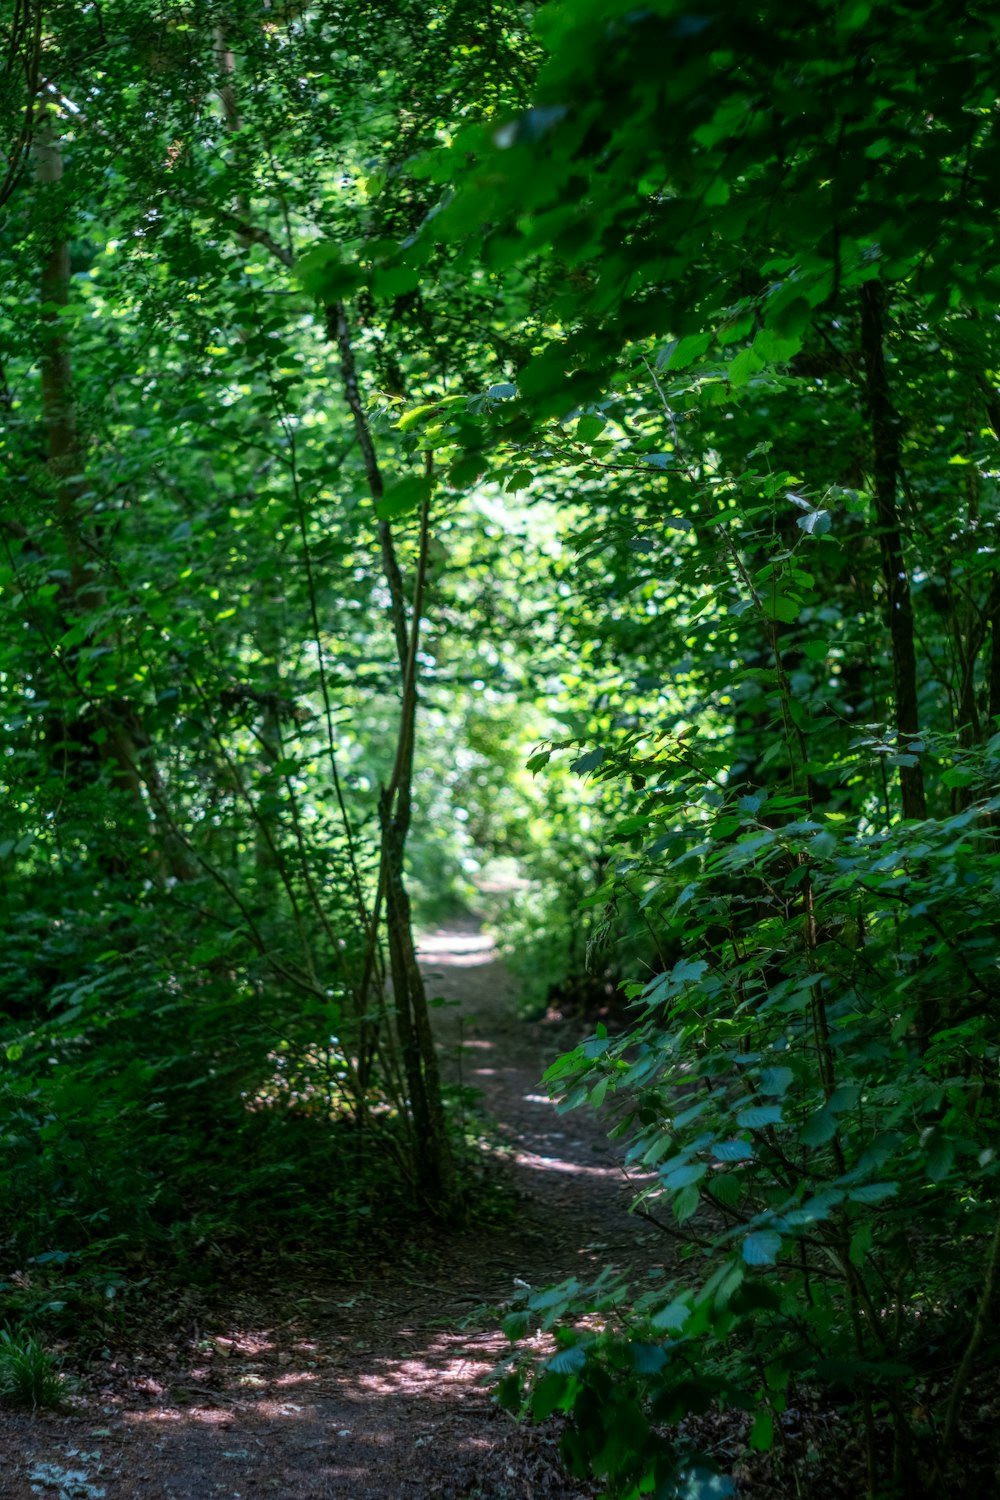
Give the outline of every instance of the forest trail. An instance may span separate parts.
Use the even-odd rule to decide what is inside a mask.
[[[482,1090],[482,1103],[510,1153],[506,1169],[521,1200],[516,1218],[500,1228],[472,1230],[446,1244],[424,1271],[385,1263],[359,1285],[289,1290],[263,1318],[259,1296],[167,1351],[121,1353],[90,1377],[66,1414],[0,1415],[0,1495],[5,1500],[42,1496],[56,1500],[347,1500],[577,1500],[594,1492],[567,1479],[558,1463],[553,1430],[523,1428],[494,1406],[481,1381],[507,1348],[494,1310],[509,1300],[519,1280],[536,1286],[598,1271],[604,1264],[654,1265],[663,1240],[625,1213],[628,1188],[600,1124],[588,1110],[558,1116],[538,1081],[546,1064],[586,1029],[517,1020],[511,981],[488,938],[471,919],[425,936],[419,951],[430,995],[454,1002],[436,1011],[442,1068],[449,1079]]]

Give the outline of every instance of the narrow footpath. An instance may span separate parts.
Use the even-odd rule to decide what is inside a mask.
[[[555,1430],[523,1428],[494,1406],[482,1380],[508,1347],[488,1308],[502,1308],[521,1281],[537,1287],[610,1264],[655,1265],[663,1241],[626,1211],[627,1186],[600,1124],[587,1109],[558,1116],[538,1080],[552,1057],[575,1040],[573,1031],[518,1021],[510,981],[489,940],[471,920],[427,936],[420,949],[429,994],[454,1002],[438,1010],[441,1061],[446,1077],[482,1091],[481,1109],[495,1121],[509,1155],[507,1169],[521,1202],[510,1227],[456,1237],[423,1275],[386,1265],[382,1278],[347,1288],[276,1289],[277,1321],[261,1320],[259,1297],[203,1330],[187,1347],[118,1356],[88,1380],[66,1414],[0,1415],[0,1496],[7,1500],[215,1500],[561,1500],[581,1500],[595,1492],[566,1478],[557,1458]]]

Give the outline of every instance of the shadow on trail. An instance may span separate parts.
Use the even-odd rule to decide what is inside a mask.
[[[425,1281],[401,1265],[383,1265],[380,1279],[363,1287],[287,1295],[288,1320],[264,1328],[236,1312],[229,1327],[172,1356],[135,1354],[110,1363],[68,1413],[12,1427],[0,1416],[0,1442],[7,1457],[0,1493],[8,1500],[50,1495],[55,1500],[248,1500],[263,1496],[307,1500],[580,1500],[593,1492],[563,1474],[553,1427],[521,1428],[492,1404],[484,1379],[506,1351],[506,1339],[475,1310],[506,1302],[518,1281],[537,1285],[595,1273],[608,1262],[639,1270],[656,1264],[663,1242],[625,1212],[629,1189],[600,1121],[587,1109],[558,1116],[539,1081],[545,1067],[580,1034],[518,1020],[511,982],[488,939],[472,921],[425,936],[419,950],[430,993],[453,1003],[434,1013],[444,1076],[482,1091],[482,1111],[493,1120],[520,1205],[509,1227],[457,1235]]]

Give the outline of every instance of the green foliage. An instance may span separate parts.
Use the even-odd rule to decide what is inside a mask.
[[[266,1244],[273,1255],[337,1254],[345,1271],[376,1206],[387,1216],[406,1216],[412,1190],[390,1153],[399,1123],[387,1120],[363,1142],[356,1131],[344,1056],[331,1033],[339,1011],[333,996],[321,1011],[269,982],[268,969],[231,944],[206,956],[215,928],[183,932],[163,924],[170,911],[151,893],[135,904],[106,892],[104,907],[64,884],[56,918],[34,909],[12,924],[6,963],[8,995],[32,996],[47,987],[47,1001],[6,1028],[6,1064],[0,1095],[5,1213],[0,1284],[7,1304],[59,1319],[114,1321],[121,1296],[150,1278],[204,1284],[224,1276]],[[52,939],[37,941],[46,924]],[[53,985],[53,967],[66,977]]]
[[[0,1398],[15,1404],[45,1409],[58,1407],[66,1393],[66,1385],[55,1360],[38,1339],[20,1327],[0,1327]]]
[[[589,902],[642,917],[657,949],[656,973],[631,985],[636,1021],[621,1038],[597,1035],[549,1072],[569,1108],[587,1101],[610,1110],[636,1170],[649,1173],[638,1200],[688,1252],[664,1289],[569,1288],[548,1323],[566,1343],[529,1390],[573,1417],[566,1457],[620,1495],[677,1490],[662,1427],[716,1399],[757,1411],[751,1443],[765,1449],[795,1381],[855,1388],[872,1496],[891,1471],[910,1493],[941,1487],[975,1356],[982,1352],[997,1269],[997,766],[1000,720],[995,269],[988,250],[996,217],[996,19],[940,3],[902,18],[890,5],[723,8],[695,17],[669,1],[642,8],[596,3],[546,6],[536,26],[545,52],[530,106],[499,126],[474,121],[424,169],[452,192],[399,262],[416,266],[422,238],[444,240],[517,308],[533,275],[527,310],[510,338],[515,391],[483,416],[480,463],[496,482],[555,487],[578,510],[564,621],[575,647],[575,723],[528,763],[541,776],[565,760],[609,791],[598,841],[613,858]],[[937,1432],[914,1430],[910,1395],[943,1373],[950,1392]],[[608,1320],[581,1340],[576,1324]]]
[[[461,113],[484,114],[523,98],[529,43],[516,6],[455,28],[452,14],[407,4],[348,13],[328,5],[151,20],[147,6],[127,0],[104,17],[58,3],[13,40],[0,106],[23,155],[0,190],[12,194],[1,231],[0,324],[3,328],[0,717],[4,730],[0,871],[5,930],[2,1015],[0,1287],[14,1305],[102,1309],[149,1274],[206,1280],[258,1245],[349,1254],[361,1236],[434,1206],[428,1159],[447,1156],[445,1115],[428,1034],[413,1057],[398,1038],[400,983],[389,989],[380,935],[388,899],[396,937],[410,939],[396,880],[386,883],[382,790],[451,812],[426,755],[411,778],[399,708],[398,633],[385,608],[395,557],[406,616],[413,575],[426,563],[428,614],[420,663],[448,656],[436,620],[467,603],[486,564],[447,579],[448,551],[468,554],[475,523],[450,539],[447,503],[423,565],[410,511],[433,490],[417,443],[447,454],[483,384],[472,312],[482,295],[454,287],[407,313],[404,281],[367,242],[411,231],[430,203],[404,167]],[[331,299],[371,285],[371,299],[347,321],[347,354],[356,344],[364,396],[359,408],[384,484],[361,462]],[[468,840],[447,851],[431,832],[411,849],[428,905],[461,881]],[[475,682],[499,676],[489,627],[456,665]],[[398,321],[392,349],[372,334],[372,317]],[[24,89],[46,77],[44,118]],[[433,1132],[418,1122],[426,1093]],[[419,618],[403,621],[416,648]]]
[[[528,1317],[514,1314],[506,1330],[515,1341],[538,1320],[562,1341],[562,1351],[537,1369],[522,1395],[523,1376],[509,1376],[500,1395],[538,1417],[558,1408],[572,1419],[564,1449],[571,1469],[603,1478],[609,1494],[676,1493],[678,1459],[668,1428],[718,1402],[759,1413],[750,1442],[768,1448],[773,1424],[800,1382],[844,1389],[895,1432],[896,1450],[915,1490],[938,1461],[928,1435],[912,1425],[913,1396],[930,1381],[954,1380],[972,1309],[993,1271],[989,1243],[997,1213],[996,1082],[1000,1043],[990,1005],[1000,904],[1000,857],[992,830],[999,736],[975,762],[979,795],[957,816],[865,837],[845,830],[841,819],[806,817],[786,799],[713,797],[704,767],[694,766],[681,777],[688,809],[699,795],[711,811],[697,841],[682,823],[668,840],[652,815],[629,838],[663,900],[662,924],[674,930],[683,956],[649,982],[631,986],[637,1020],[620,1038],[599,1033],[554,1064],[545,1077],[567,1106],[604,1105],[628,1147],[626,1163],[643,1185],[636,1202],[675,1246],[676,1274],[661,1285],[632,1284],[613,1274],[522,1298]],[[655,785],[664,790],[677,773],[668,750]]]
[[[0,93],[13,154],[3,229],[0,562],[2,1017],[2,1295],[22,1307],[105,1303],[158,1266],[194,1279],[256,1237],[289,1249],[360,1236],[375,1217],[457,1207],[433,1039],[411,957],[408,878],[425,917],[469,899],[492,863],[524,881],[494,915],[534,1009],[590,971],[630,989],[634,1021],[621,1037],[602,1030],[551,1069],[564,1104],[606,1107],[642,1179],[638,1202],[681,1248],[667,1285],[627,1288],[614,1277],[529,1297],[510,1334],[541,1318],[559,1347],[526,1388],[532,1414],[566,1413],[565,1461],[621,1496],[726,1494],[728,1480],[670,1436],[677,1421],[718,1401],[754,1411],[751,1445],[766,1451],[796,1381],[856,1392],[873,1496],[890,1470],[912,1494],[944,1482],[963,1395],[985,1348],[998,1265],[996,964],[1000,742],[996,16],[973,4],[719,4],[697,15],[675,1],[312,6],[161,18],[129,0],[108,9],[55,3],[38,35],[18,27]],[[910,1396],[934,1376],[951,1390],[936,1434],[915,1430]]]

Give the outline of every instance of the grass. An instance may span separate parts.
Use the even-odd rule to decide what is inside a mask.
[[[53,1408],[59,1405],[65,1393],[65,1383],[55,1360],[38,1339],[19,1328],[0,1328],[0,1397],[19,1405],[26,1405],[35,1408]]]

